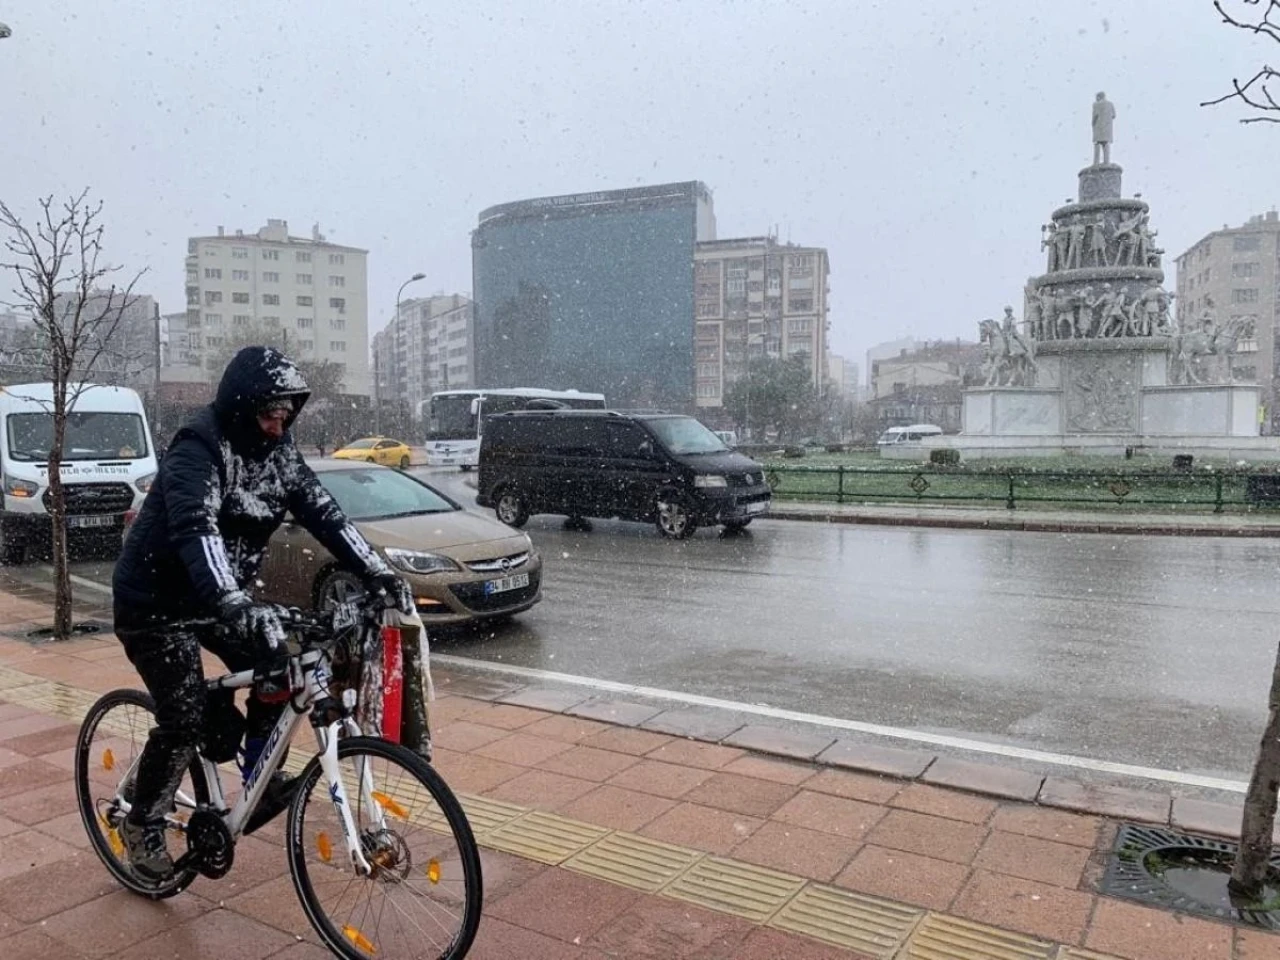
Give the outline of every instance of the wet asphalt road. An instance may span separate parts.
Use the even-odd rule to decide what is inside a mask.
[[[680,544],[663,540],[648,526],[597,521],[591,533],[564,531],[559,518],[539,517],[526,527],[546,562],[544,602],[509,625],[436,638],[438,652],[1133,764],[1246,780],[1262,723],[1280,619],[1280,541],[907,529],[758,520],[745,536],[725,539],[707,530]],[[423,476],[474,510],[474,495],[459,474],[422,471]],[[109,563],[80,563],[77,574],[109,582]]]

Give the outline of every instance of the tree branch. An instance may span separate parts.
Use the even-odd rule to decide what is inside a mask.
[[[1237,100],[1260,115],[1242,118],[1240,123],[1280,123],[1280,104],[1268,88],[1269,82],[1280,78],[1280,73],[1268,66],[1264,66],[1251,78],[1242,84],[1236,77],[1232,81],[1232,92],[1211,100],[1202,102],[1200,106],[1217,106],[1232,100]],[[1214,0],[1214,7],[1224,22],[1231,27],[1267,37],[1280,43],[1280,0],[1265,0],[1266,6],[1260,16],[1252,19],[1243,19],[1227,12],[1222,0]],[[1247,6],[1260,7],[1264,0],[1241,0]]]

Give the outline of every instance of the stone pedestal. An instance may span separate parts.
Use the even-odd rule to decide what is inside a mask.
[[[1078,199],[1082,204],[1097,200],[1120,197],[1122,185],[1122,168],[1115,164],[1096,164],[1081,170],[1079,174],[1079,186]]]

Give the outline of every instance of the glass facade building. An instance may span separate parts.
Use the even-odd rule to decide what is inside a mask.
[[[472,237],[476,386],[574,389],[604,393],[611,407],[685,409],[693,403],[694,276],[693,267],[695,243],[716,237],[711,192],[699,181],[529,200],[495,206],[482,212]]]

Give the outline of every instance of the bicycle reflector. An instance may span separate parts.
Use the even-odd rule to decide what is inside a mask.
[[[395,743],[400,743],[402,711],[403,675],[404,666],[401,639],[401,630],[397,627],[383,625],[381,632],[383,655],[383,701],[382,732],[383,738]]]

